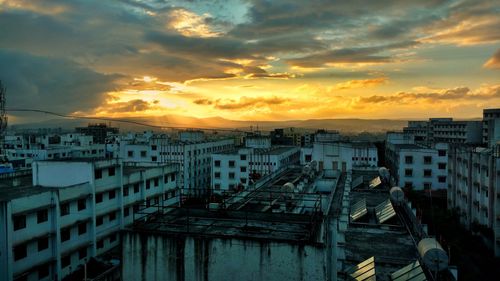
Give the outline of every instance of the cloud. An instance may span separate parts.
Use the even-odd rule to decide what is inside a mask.
[[[350,80],[346,82],[339,83],[334,86],[333,89],[340,90],[359,88],[370,87],[375,86],[386,83],[389,79],[386,77],[379,77],[377,78],[370,79],[354,80]]]
[[[108,103],[104,106],[97,108],[96,111],[101,113],[105,112],[114,113],[125,113],[123,112],[129,113],[140,112],[153,109],[157,109],[159,101],[157,100],[151,102],[145,101],[141,99],[136,99],[125,102],[114,102]]]
[[[185,9],[173,9],[169,14],[170,21],[168,24],[169,27],[175,30],[185,36],[190,37],[217,37],[221,35],[221,33],[216,31],[215,29],[208,24],[210,17],[207,15],[200,16],[192,12]]]
[[[104,103],[107,98],[107,92],[111,91],[117,87],[117,80],[122,77],[118,75],[107,75],[99,73],[67,60],[41,57],[13,51],[0,50],[0,78],[7,88],[7,108],[33,108],[45,110],[50,110],[62,113],[70,113],[92,109]]]
[[[280,105],[288,101],[290,99],[277,97],[276,96],[270,97],[250,97],[242,96],[239,100],[229,99],[218,99],[214,100],[206,99],[197,99],[192,102],[199,105],[208,105],[212,106],[216,109],[225,110],[235,110],[255,108],[262,107],[266,107]]]
[[[500,49],[498,49],[489,60],[485,63],[484,63],[483,67],[487,68],[496,69],[500,69]]]

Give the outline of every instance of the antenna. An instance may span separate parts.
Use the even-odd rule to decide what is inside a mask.
[[[3,153],[4,143],[5,133],[7,126],[8,118],[6,115],[5,109],[6,97],[5,98],[6,93],[6,89],[3,85],[1,79],[0,81],[0,155],[4,154]]]

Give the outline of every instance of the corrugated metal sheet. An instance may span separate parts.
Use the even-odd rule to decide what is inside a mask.
[[[378,222],[382,224],[397,215],[396,214],[396,213],[389,198],[377,206],[375,207],[375,211],[377,219]]]
[[[350,216],[351,220],[351,221],[355,221],[367,214],[366,200],[367,199],[363,198],[351,206]]]
[[[419,262],[417,261],[414,262],[391,274],[391,280],[394,281],[425,281],[427,280]]]
[[[351,278],[351,280],[362,281],[376,281],[375,262],[375,261],[374,257],[372,257],[351,268],[346,271],[346,272]]]

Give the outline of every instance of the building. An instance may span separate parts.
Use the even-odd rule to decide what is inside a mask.
[[[175,163],[179,165],[181,173],[179,183],[185,192],[203,193],[208,190],[211,184],[211,174],[212,154],[232,149],[234,146],[234,140],[230,138],[213,139],[209,139],[197,132],[181,132],[180,140],[173,140],[165,135],[150,135],[143,137],[119,141],[119,152],[120,158],[127,162],[144,163]]]
[[[162,211],[143,215],[148,219],[137,223],[123,231],[123,280],[157,280],[159,276],[168,280],[333,280],[336,271],[334,257],[336,225],[334,207],[334,196],[342,194],[340,174],[332,178],[303,174],[301,167],[290,167],[256,183],[250,191],[239,193],[226,198],[223,203],[213,203],[209,209],[191,209],[185,205],[168,212]],[[318,191],[317,186],[321,186],[323,191]]]
[[[103,123],[98,123],[96,124],[90,124],[89,123],[87,127],[80,127],[76,128],[76,132],[91,136],[93,136],[95,144],[96,143],[101,144],[105,144],[106,142],[106,138],[111,134],[117,134],[119,133],[119,129],[115,127],[111,127]]]
[[[448,208],[455,211],[459,214],[461,223],[469,229],[479,233],[489,241],[491,241],[496,257],[500,256],[500,148],[498,145],[491,148],[468,146],[452,146],[449,151],[449,162],[448,176],[449,180],[447,196],[448,198]]]
[[[250,136],[246,138],[246,146],[227,151],[212,154],[212,181],[211,186],[214,193],[219,193],[230,191],[235,191],[239,189],[245,189],[248,185],[252,184],[257,180],[267,175],[271,174],[288,166],[298,164],[300,156],[300,148],[292,146],[271,146],[271,138],[258,136]]]
[[[481,133],[483,129],[483,125],[481,121],[456,121],[451,118],[430,118],[429,121],[408,121],[408,127],[403,128],[403,132],[413,135],[415,138],[416,143],[423,144],[430,146],[436,143],[452,143],[475,144],[481,144],[482,142]]]
[[[483,143],[489,147],[493,146],[500,141],[500,108],[494,109],[483,109]]]
[[[448,159],[447,154],[448,144],[444,143],[437,143],[431,146],[427,146],[416,144],[412,135],[400,132],[388,132],[386,138],[386,162],[398,186],[412,188],[416,190],[443,189],[447,189],[447,165]]]
[[[314,134],[311,130],[299,128],[290,127],[288,128],[282,128],[276,129],[270,133],[271,140],[273,145],[286,145],[290,146],[290,145],[302,147],[311,145],[314,140]]]
[[[93,257],[99,256],[118,246],[120,242],[119,231],[132,222],[136,212],[140,211],[139,202],[145,210],[178,203],[177,166],[170,164],[144,166],[136,165],[131,166],[115,160],[85,160],[36,161],[33,165],[32,174],[26,171],[1,176],[0,183],[0,280],[60,280]]]

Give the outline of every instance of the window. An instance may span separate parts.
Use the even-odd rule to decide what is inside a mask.
[[[127,157],[133,157],[134,156],[134,152],[132,151],[128,151],[127,155],[129,156]]]
[[[46,209],[44,210],[37,211],[37,223],[39,224],[47,221],[48,219],[48,210]]]
[[[61,242],[65,242],[64,241],[70,240],[71,236],[71,230],[68,226],[67,228],[65,228],[61,229],[60,234],[61,238]]]
[[[39,252],[44,250],[48,248],[49,244],[49,238],[47,237],[42,238],[38,239],[37,243],[38,249]]]
[[[110,176],[114,176],[115,174],[115,167],[111,167],[109,168],[108,169],[108,175]]]
[[[95,179],[101,179],[102,177],[102,170],[100,169],[96,169],[94,173],[95,177]]]
[[[87,248],[85,247],[78,250],[79,259],[81,259],[79,260],[86,258],[87,256]]]
[[[26,216],[24,215],[18,215],[13,217],[14,231],[25,228],[26,226]]]
[[[428,182],[425,182],[424,185],[424,190],[428,190],[432,188],[432,184]]]
[[[103,194],[101,193],[97,193],[95,199],[96,203],[101,203],[103,200]]]
[[[129,207],[125,207],[124,210],[124,217],[128,217],[130,213]]]
[[[64,268],[70,265],[71,263],[71,255],[66,255],[61,258],[61,267]]]
[[[432,156],[424,156],[424,164],[431,164],[432,162]]]
[[[413,170],[411,169],[405,169],[405,175],[406,177],[410,177],[413,176]]]
[[[432,175],[432,170],[430,169],[425,169],[424,172],[424,177],[431,177]]]
[[[214,187],[215,190],[220,190],[220,186],[221,188],[220,184],[215,184]]]
[[[38,268],[38,279],[40,280],[45,278],[49,276],[49,264],[44,264]]]
[[[241,155],[240,156],[240,160],[244,161],[245,160],[247,159],[247,155],[243,154]]]
[[[446,176],[439,176],[438,178],[438,182],[443,183],[447,182],[446,181]]]
[[[140,154],[142,158],[143,156],[143,158],[147,156],[147,152],[145,151],[141,151]]]
[[[78,202],[78,211],[80,211],[86,209],[86,199],[79,199]]]
[[[14,260],[16,261],[25,258],[27,255],[27,245],[25,244],[20,244],[22,245],[18,245],[13,248]]]
[[[109,214],[109,221],[114,221],[116,218],[116,212],[113,212]]]
[[[97,249],[100,249],[104,247],[104,240],[102,239],[98,241],[97,241],[96,245]]]
[[[115,198],[116,196],[116,191],[115,190],[111,190],[110,192],[109,190],[109,198],[110,200]]]
[[[446,150],[438,150],[438,156],[443,157],[441,156],[446,156]]]
[[[154,186],[157,187],[159,186],[159,178],[155,178],[154,181]]]
[[[151,150],[156,151],[157,149],[157,145],[152,145],[151,148]]]
[[[151,159],[152,162],[156,162],[157,160],[157,156],[152,156]]]
[[[115,240],[116,242],[116,234],[111,234],[110,237],[110,243],[114,242]]]
[[[244,171],[245,173],[247,169],[245,168],[247,167],[242,166],[241,168],[240,166],[240,172],[244,173]]]
[[[103,224],[103,216],[100,216],[96,217],[96,226],[99,226]]]
[[[125,186],[123,190],[123,196],[126,197],[129,195],[129,186]]]
[[[68,203],[64,203],[60,205],[60,216],[64,216],[69,214],[70,212],[70,204]]]
[[[246,178],[242,178],[240,179],[241,183],[246,184],[247,180]]]
[[[219,160],[215,160],[214,163],[215,168],[216,167],[220,167],[221,165],[221,161]]]
[[[134,184],[134,193],[138,193],[140,189],[139,186],[140,188],[139,183],[135,183],[137,184]]]
[[[171,176],[171,181],[175,181],[175,173],[172,173]]]
[[[78,234],[81,235],[86,233],[87,231],[87,226],[86,222],[85,222],[78,224]]]
[[[151,184],[150,180],[146,180],[146,189],[150,189],[151,185]]]
[[[235,166],[235,161],[231,160],[229,162],[229,166],[230,168],[234,168]]]
[[[443,170],[447,169],[446,168],[446,163],[438,163],[438,169]]]
[[[235,177],[235,173],[234,172],[230,172],[228,175],[229,179],[234,179]]]
[[[215,171],[214,176],[216,179],[220,179],[221,172],[220,174],[220,172],[216,172]]]
[[[413,156],[405,156],[405,163],[408,164],[412,164],[413,162]]]

